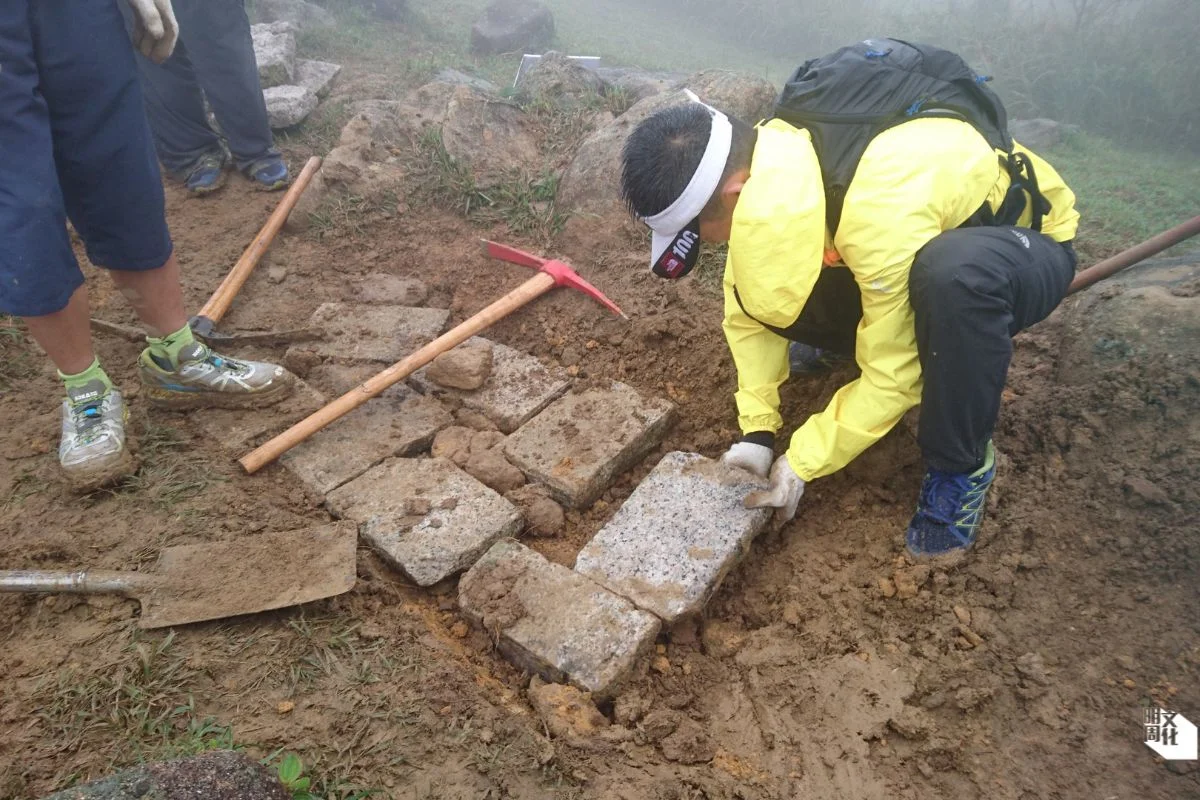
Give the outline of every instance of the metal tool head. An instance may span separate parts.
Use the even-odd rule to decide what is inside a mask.
[[[139,627],[153,629],[255,613],[311,602],[350,591],[356,580],[357,528],[352,524],[340,523],[301,530],[251,535],[228,542],[165,548],[154,571],[154,586],[148,591],[139,593],[142,605]]]
[[[618,306],[610,300],[598,289],[582,277],[569,265],[562,261],[542,259],[527,252],[505,245],[487,240],[483,240],[484,251],[490,256],[505,261],[539,270],[552,276],[557,286],[566,286],[577,290],[591,297],[622,318],[629,319]]]

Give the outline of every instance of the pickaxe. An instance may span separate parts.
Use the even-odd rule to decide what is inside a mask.
[[[538,274],[457,326],[402,360],[392,365],[238,460],[248,473],[253,473],[317,432],[432,361],[436,357],[470,338],[556,286],[566,286],[580,291],[596,300],[616,314],[627,319],[623,312],[602,293],[562,261],[542,259],[522,251],[490,241],[483,241],[485,253],[493,257],[538,270]]]
[[[222,333],[214,329],[227,312],[234,299],[271,244],[297,202],[322,164],[322,158],[314,156],[309,159],[300,173],[258,234],[205,304],[189,321],[194,334],[212,344],[227,343],[252,343],[265,344],[294,342],[318,337],[321,332],[307,329],[263,332]]]

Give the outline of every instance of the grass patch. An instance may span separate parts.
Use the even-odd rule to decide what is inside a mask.
[[[409,166],[417,194],[478,224],[491,225],[502,220],[513,232],[545,240],[558,233],[565,222],[565,216],[557,210],[554,202],[559,178],[548,170],[533,176],[514,171],[495,186],[481,187],[477,184],[470,167],[447,152],[439,132],[435,127],[422,132]]]
[[[75,752],[103,741],[109,768],[137,761],[151,761],[233,747],[232,728],[195,712],[193,691],[201,674],[174,651],[174,631],[159,641],[134,640],[110,663],[97,665],[89,674],[70,669],[48,679],[39,690],[40,711],[36,714],[61,752]]]
[[[309,217],[310,221],[309,236],[319,239],[336,234],[356,236],[369,234],[373,218],[383,213],[394,214],[398,203],[398,196],[390,190],[371,196],[347,195],[331,193]]]
[[[1081,265],[1086,265],[1147,239],[1196,215],[1200,209],[1200,164],[1194,159],[1157,153],[1144,153],[1116,147],[1104,138],[1077,133],[1044,154],[1076,193],[1081,217],[1078,247],[1081,253]],[[1197,245],[1186,242],[1169,252],[1177,252]]]

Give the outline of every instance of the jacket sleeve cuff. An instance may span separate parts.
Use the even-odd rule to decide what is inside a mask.
[[[770,431],[754,431],[743,435],[740,441],[767,447],[773,450],[775,441],[775,434]]]

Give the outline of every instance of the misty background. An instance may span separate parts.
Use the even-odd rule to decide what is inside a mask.
[[[1197,59],[1197,39],[1200,35],[1200,0],[690,0],[681,3],[670,0],[543,0],[555,13],[560,39],[577,55],[599,55],[644,67],[685,71],[715,66],[754,72],[781,84],[800,62],[864,38],[886,36],[927,42],[958,51],[979,73],[991,76],[1013,119],[1043,116],[1076,124],[1127,145],[1200,151],[1200,63]],[[454,3],[444,10],[454,15]]]

